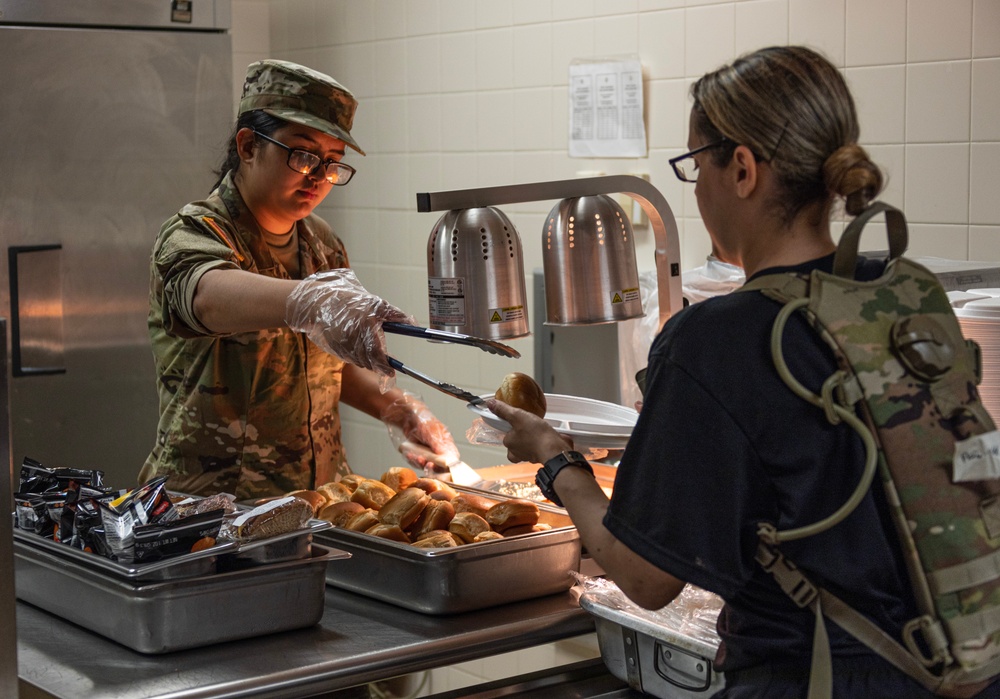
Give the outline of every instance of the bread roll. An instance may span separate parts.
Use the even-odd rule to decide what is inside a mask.
[[[485,531],[475,536],[472,543],[477,543],[483,541],[503,539],[504,537],[503,535],[495,531]]]
[[[363,511],[354,515],[343,524],[343,528],[349,530],[363,532],[375,525],[379,523],[376,511],[371,509],[364,509]]]
[[[435,530],[446,530],[455,514],[455,510],[450,502],[429,499],[421,514],[412,524],[409,529],[410,533],[418,538],[419,536]]]
[[[417,474],[411,469],[404,467],[392,467],[381,476],[380,480],[395,491],[399,492],[413,484],[418,478]]]
[[[487,511],[498,502],[495,500],[471,493],[460,493],[450,501],[453,506],[456,514],[466,512],[470,512],[478,515],[483,518]]]
[[[442,501],[451,501],[457,496],[457,492],[450,488],[446,489],[440,489],[430,493],[430,497],[435,500]]]
[[[461,544],[450,532],[445,530],[433,530],[422,535],[413,542],[413,545],[418,548],[440,548],[455,547]]]
[[[503,535],[505,538],[522,534],[533,533],[552,530],[552,526],[544,523],[537,523],[533,525],[523,525],[511,527],[504,530]]]
[[[538,522],[540,512],[537,504],[531,501],[522,499],[513,499],[506,501],[500,502],[493,506],[485,513],[484,518],[490,524],[492,529],[502,534],[512,527],[525,526],[532,526]]]
[[[350,501],[330,503],[323,507],[317,515],[317,518],[330,522],[336,527],[342,527],[351,517],[366,510],[360,503]]]
[[[309,504],[313,511],[314,516],[321,508],[327,504],[327,498],[322,494],[314,490],[301,489],[288,492],[286,495],[297,497],[303,499]]]
[[[402,529],[406,529],[417,519],[428,504],[430,500],[429,496],[422,490],[418,488],[405,488],[387,501],[379,510],[379,519],[381,523],[398,526]]]
[[[486,531],[490,531],[490,525],[484,518],[476,514],[469,512],[462,512],[456,514],[449,524],[448,529],[457,539],[464,543],[472,543],[476,536]]]
[[[441,500],[451,500],[457,495],[457,491],[445,482],[434,478],[418,478],[410,487],[416,487],[423,490],[436,499]],[[435,497],[435,493],[441,494],[441,497]]]
[[[318,487],[316,490],[326,498],[328,504],[340,502],[349,502],[353,491],[341,482],[329,482]]]
[[[366,530],[365,533],[374,536],[408,544],[410,543],[410,539],[406,534],[399,526],[387,524],[379,523]]]
[[[339,482],[349,489],[352,493],[360,483],[368,479],[362,475],[353,473],[342,476]]]
[[[541,388],[533,378],[523,373],[515,372],[505,376],[495,394],[496,398],[510,405],[532,413],[540,417],[544,417],[547,409],[546,398]]]
[[[396,493],[390,487],[378,480],[370,479],[366,479],[360,482],[352,494],[352,501],[357,502],[368,508],[378,510]]]

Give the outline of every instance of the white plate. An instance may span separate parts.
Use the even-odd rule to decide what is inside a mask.
[[[547,409],[545,419],[559,433],[573,439],[575,447],[588,446],[610,449],[624,449],[639,415],[634,409],[612,403],[588,398],[556,394],[546,394]],[[468,404],[468,409],[481,417],[490,426],[503,432],[509,431],[510,425],[483,406]],[[492,393],[481,396],[485,399],[492,398]]]

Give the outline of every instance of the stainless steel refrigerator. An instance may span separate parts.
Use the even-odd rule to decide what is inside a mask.
[[[207,195],[233,119],[230,0],[0,0],[0,277],[0,317],[9,318],[11,443],[14,469],[26,455],[46,465],[103,469],[111,486],[132,486],[155,437],[157,414],[155,379],[147,331],[150,249],[160,224],[187,202]]]

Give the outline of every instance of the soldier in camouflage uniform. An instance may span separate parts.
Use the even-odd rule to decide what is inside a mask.
[[[328,76],[290,62],[267,60],[249,66],[236,127],[215,189],[206,200],[188,204],[163,225],[152,250],[149,326],[158,378],[160,415],[155,444],[139,476],[140,483],[165,473],[170,489],[196,494],[233,493],[239,500],[274,495],[335,480],[350,472],[341,440],[340,400],[401,429],[405,436],[439,454],[458,455],[447,429],[415,398],[396,388],[381,393],[390,375],[380,325],[385,320],[409,321],[409,316],[363,289],[351,272],[345,247],[327,224],[312,212],[334,185],[346,184],[355,170],[341,161],[347,145],[364,155],[350,133],[356,102],[352,94]]]

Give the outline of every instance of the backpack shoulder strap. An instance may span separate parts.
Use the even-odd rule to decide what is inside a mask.
[[[785,304],[792,300],[807,297],[809,290],[809,281],[808,277],[791,273],[776,273],[754,278],[743,285],[736,291],[759,291],[770,298]]]
[[[866,224],[876,215],[884,212],[889,246],[888,261],[902,257],[908,245],[908,233],[905,217],[900,210],[883,202],[874,202],[852,220],[843,233],[837,247],[833,272],[836,276],[854,279],[860,236]]]
[[[824,616],[861,641],[888,662],[917,681],[929,691],[944,697],[963,698],[973,697],[991,682],[987,680],[972,684],[957,685],[951,682],[948,674],[936,675],[921,663],[914,655],[862,614],[825,589],[815,585],[792,563],[783,557],[777,549],[759,541],[755,560],[771,575],[786,594],[800,607],[812,610],[816,616],[816,628],[814,634],[813,652],[808,699],[828,698],[832,692],[832,664],[828,638],[823,627]]]

